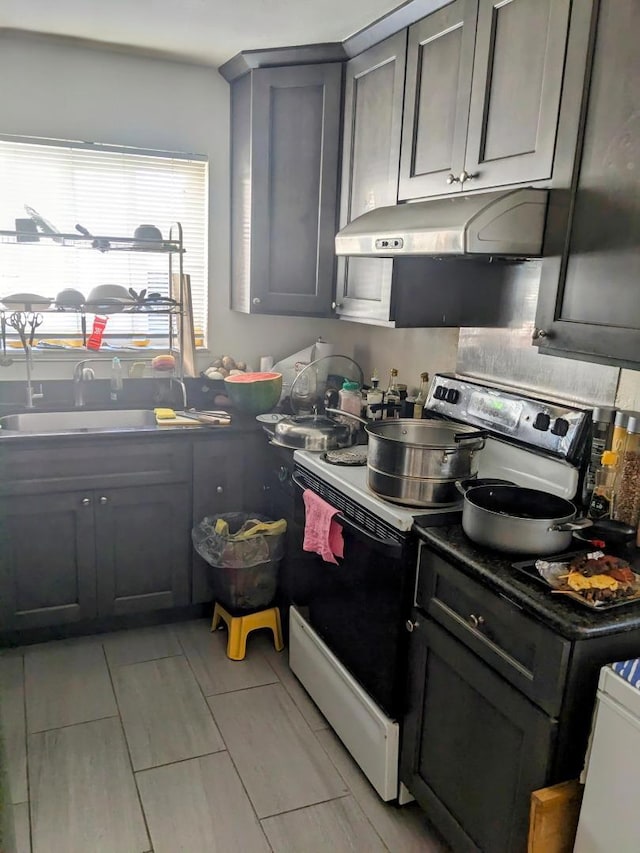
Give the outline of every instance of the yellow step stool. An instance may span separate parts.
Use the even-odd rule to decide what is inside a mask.
[[[262,628],[270,628],[273,634],[274,644],[276,651],[282,651],[284,647],[279,609],[275,607],[270,608],[243,616],[233,616],[216,602],[210,631],[215,631],[222,619],[226,624],[228,631],[227,657],[233,660],[243,660],[245,656],[247,636],[251,631]]]

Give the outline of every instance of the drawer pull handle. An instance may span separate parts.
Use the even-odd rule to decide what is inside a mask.
[[[405,624],[406,630],[410,633],[411,633],[415,630],[414,629],[418,627],[418,623],[417,621],[407,620]]]
[[[91,499],[87,497],[86,497],[81,500],[81,504],[84,506],[89,506],[91,503]]]
[[[478,630],[482,630],[485,625],[485,619],[481,616],[476,616],[475,614],[471,614],[468,618],[468,622],[474,629]]]
[[[101,496],[99,500],[100,504],[102,505],[106,505],[108,502],[108,498],[105,496]]]
[[[223,487],[224,486],[218,485],[216,488],[216,493],[218,494],[222,494],[224,490]]]

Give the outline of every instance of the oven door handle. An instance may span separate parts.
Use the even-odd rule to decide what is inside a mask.
[[[375,535],[368,530],[349,518],[338,512],[333,518],[341,525],[358,537],[367,541],[379,550],[383,550],[392,558],[400,558],[402,551],[402,545],[392,539],[384,539]],[[297,479],[294,472],[291,476],[292,481],[303,491],[308,488],[304,483]]]

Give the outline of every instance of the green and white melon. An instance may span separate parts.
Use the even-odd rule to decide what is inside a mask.
[[[226,392],[234,406],[239,410],[247,414],[257,415],[268,412],[277,404],[280,398],[282,389],[282,374],[271,372],[254,372],[231,375],[224,379]]]

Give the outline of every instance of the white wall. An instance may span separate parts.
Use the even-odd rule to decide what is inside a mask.
[[[228,353],[256,365],[260,355],[271,354],[277,359],[313,342],[319,335],[336,344],[338,351],[360,358],[367,376],[375,366],[381,373],[397,365],[405,382],[416,383],[421,369],[454,369],[457,329],[434,332],[383,330],[332,320],[245,316],[229,310],[229,86],[212,68],[156,59],[48,38],[0,32],[0,133],[100,142],[203,154],[208,155],[210,172],[209,241],[210,314],[209,341],[213,354]],[[64,362],[50,363],[48,370],[38,363],[35,377],[68,376],[70,367]],[[2,371],[0,378],[22,378],[22,364]]]
[[[369,377],[374,366],[383,378],[391,366],[397,367],[402,381],[415,386],[421,371],[455,370],[458,329],[392,330],[330,320],[248,316],[229,311],[229,92],[227,83],[212,68],[162,60],[47,38],[0,31],[0,133],[100,142],[204,154],[208,156],[210,172],[209,241],[210,312],[209,341],[213,354],[228,353],[256,365],[260,355],[271,354],[277,359],[312,343],[319,335],[336,344],[337,351],[356,357]],[[640,372],[623,371],[618,404],[640,409]],[[36,365],[35,380],[56,376],[70,377],[71,366],[66,360]],[[0,378],[23,378],[23,364],[0,371]]]

